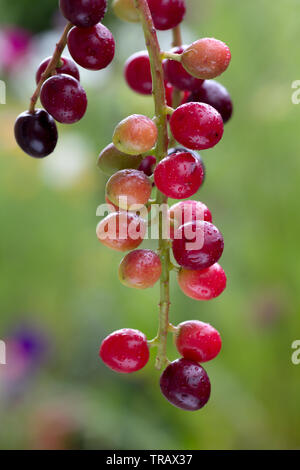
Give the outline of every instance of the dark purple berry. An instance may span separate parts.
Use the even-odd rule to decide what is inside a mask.
[[[68,21],[75,25],[79,27],[85,28],[93,26],[98,23],[103,19],[107,9],[107,0],[60,0],[60,8],[63,14]]]
[[[138,170],[143,172],[148,176],[150,177],[153,173],[156,163],[156,158],[153,156],[149,155],[143,159],[138,168]]]
[[[14,129],[16,141],[23,151],[29,155],[36,158],[43,158],[52,153],[56,147],[58,136],[56,124],[54,120],[45,110],[37,109],[33,115],[27,111],[19,115],[15,123]]]
[[[65,57],[61,57],[59,66],[56,67],[55,71],[59,74],[64,74],[73,76],[73,77],[79,81],[80,79],[80,74],[78,68],[73,60]],[[36,83],[38,84],[40,80],[42,74],[46,69],[52,57],[49,57],[42,61],[37,71],[36,76]]]
[[[188,102],[200,102],[205,103],[210,105],[218,111],[221,115],[224,123],[225,123],[231,118],[233,110],[233,106],[230,94],[226,88],[218,82],[213,80],[206,80],[203,84],[201,88],[196,92],[191,93],[188,98]]]

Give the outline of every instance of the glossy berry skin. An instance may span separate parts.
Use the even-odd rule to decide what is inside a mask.
[[[209,324],[195,320],[193,321],[187,321],[179,324],[175,339],[175,343],[178,351],[185,359],[202,363],[207,362],[215,358],[220,352],[222,345],[222,341],[219,332]]]
[[[80,120],[85,114],[87,107],[87,97],[85,91],[77,80],[69,75],[59,74],[48,78],[42,86],[40,98],[43,106],[53,117],[58,122],[66,124],[72,124]]]
[[[149,56],[146,51],[141,51],[136,53],[129,57],[125,64],[124,74],[127,83],[130,88],[134,91],[141,94],[146,95],[152,95],[152,81],[150,63]]]
[[[63,14],[68,21],[75,25],[79,27],[86,28],[91,27],[98,23],[103,19],[107,9],[107,0],[60,0],[60,8]]]
[[[55,70],[57,74],[64,74],[73,76],[76,80],[80,81],[80,74],[78,68],[74,62],[70,59],[65,57],[61,57],[60,61],[61,61],[62,65],[57,67],[56,68]],[[49,57],[44,60],[40,64],[36,73],[36,83],[38,84],[40,80],[42,75],[45,71],[52,57]]]
[[[53,152],[56,146],[58,138],[58,134],[56,124],[53,118],[44,110],[40,109],[36,109],[34,114],[32,114],[27,111],[19,115],[16,120],[14,128],[15,138],[18,144],[25,153],[35,158],[44,158]]]
[[[191,411],[196,411],[205,406],[210,397],[211,387],[209,378],[203,367],[196,362],[182,358],[174,361],[166,368],[161,377],[160,382],[160,387],[163,394],[168,401],[173,405],[184,410]]]
[[[203,220],[212,223],[212,215],[210,211],[207,206],[203,203],[199,201],[191,200],[181,201],[171,206],[169,211],[170,217],[174,224],[175,228],[178,228],[185,223],[199,220],[199,221]]]
[[[141,244],[146,233],[147,226],[146,221],[137,215],[136,214],[122,211],[123,212],[115,212],[110,214],[101,221],[100,222],[97,227],[96,232],[98,240],[105,246],[117,251],[129,251],[136,248]]]
[[[143,368],[149,360],[149,350],[146,337],[141,331],[130,329],[122,329],[114,332],[104,339],[101,345],[99,355],[103,362],[111,369],[120,373],[130,373],[135,372]]]
[[[184,91],[188,90],[191,91],[198,91],[201,87],[203,83],[203,80],[195,78],[187,72],[179,62],[172,60],[165,60],[164,63],[164,70],[167,81],[177,88]],[[177,54],[181,54],[188,46],[181,46],[172,49],[171,52]]]
[[[130,22],[139,22],[140,20],[138,12],[134,4],[134,0],[114,0],[112,6],[114,10],[115,15],[121,19],[122,20]]]
[[[185,0],[148,0],[148,3],[151,13],[155,28],[159,30],[166,30],[171,29],[175,27],[181,23],[185,15],[186,11],[186,4]]]
[[[148,177],[152,176],[156,163],[156,159],[154,156],[150,155],[143,159],[138,168],[138,170],[144,172],[144,174],[148,176]]]
[[[221,115],[223,120],[224,125],[231,117],[233,110],[233,106],[231,98],[229,93],[227,89],[221,84],[214,80],[208,80],[203,83],[203,85],[197,92],[191,93],[187,100],[190,102],[200,102],[208,104],[215,108]]]
[[[139,289],[143,289],[152,287],[157,283],[160,278],[162,269],[160,258],[154,251],[145,249],[143,250],[135,250],[126,255],[121,262],[119,268],[119,278],[122,284],[128,287]]]
[[[215,78],[223,73],[228,68],[231,58],[230,48],[222,41],[212,38],[203,38],[193,43],[184,50],[181,62],[186,71],[194,77],[205,80]]]
[[[175,237],[172,246],[174,256],[179,265],[187,269],[202,270],[211,266],[219,260],[223,252],[224,246],[224,240],[220,231],[211,223],[203,221],[198,221],[196,222],[188,222],[175,231]]]
[[[130,210],[130,207],[134,205],[139,206],[144,206],[150,198],[152,190],[152,184],[148,177],[141,171],[130,169],[124,169],[126,170],[121,170],[111,176],[106,185],[106,195],[111,202],[121,208],[126,210]]]
[[[214,147],[221,139],[224,131],[224,127],[222,118],[218,111],[210,105],[202,103],[187,103],[177,108],[173,113],[170,122],[171,130],[174,137],[180,144],[194,150],[201,150]]]
[[[155,146],[158,134],[156,125],[151,119],[145,116],[134,114],[124,119],[116,126],[113,137],[113,143],[122,152],[130,154],[141,154],[150,151]]]
[[[225,272],[219,264],[217,262],[208,268],[201,270],[194,270],[181,268],[178,274],[178,284],[185,295],[196,300],[203,300],[205,301],[213,299],[219,296],[225,290],[227,281]]]
[[[71,55],[75,61],[77,63],[83,67],[90,70],[100,70],[106,68],[113,60],[115,52],[115,42],[112,33],[105,26],[99,23],[94,26],[89,28],[81,28],[75,27],[71,29],[68,35],[68,47]]]
[[[104,173],[109,176],[111,176],[115,173],[120,170],[131,168],[136,170],[142,162],[142,157],[139,155],[129,155],[119,151],[112,143],[103,149],[98,158],[97,163],[98,168]]]
[[[179,152],[181,151],[169,155],[159,162],[154,171],[154,180],[157,187],[160,191],[168,197],[176,199],[182,199],[190,197],[198,191],[204,179],[204,173],[200,162],[193,153],[187,151]]]

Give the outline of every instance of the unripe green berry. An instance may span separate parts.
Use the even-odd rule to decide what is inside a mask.
[[[121,19],[122,20],[130,22],[139,22],[140,20],[138,11],[135,6],[134,4],[134,0],[114,0],[112,5],[114,10],[115,15]]]
[[[97,165],[100,170],[107,175],[110,176],[120,170],[131,168],[135,169],[138,168],[143,158],[141,155],[129,155],[119,151],[112,143],[103,149],[98,158]]]

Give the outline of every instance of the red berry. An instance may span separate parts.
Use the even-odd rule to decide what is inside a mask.
[[[53,118],[44,110],[40,109],[36,109],[34,114],[32,114],[27,111],[19,115],[16,120],[14,130],[16,141],[23,151],[29,155],[36,158],[43,158],[52,153],[56,147],[58,136],[56,124]]]
[[[183,19],[186,12],[186,4],[185,0],[148,0],[148,4],[151,12],[155,28],[159,30],[166,30],[171,29],[175,27],[182,22]]]
[[[161,377],[160,382],[161,391],[167,400],[176,407],[189,411],[196,411],[200,409],[208,402],[210,395],[211,387],[208,375],[202,366],[196,362],[182,358],[174,361],[166,368]]]
[[[146,221],[137,215],[133,213],[123,211],[121,212],[114,212],[105,217],[97,226],[96,233],[99,240],[102,244],[116,251],[129,251],[136,248],[141,244],[146,233],[147,227]]]
[[[100,70],[105,68],[110,64],[114,57],[115,49],[115,42],[112,33],[105,26],[99,23],[94,26],[89,28],[80,28],[76,27],[72,28],[68,35],[68,45],[70,53],[75,61],[84,68],[91,70]]]
[[[181,62],[186,71],[197,78],[205,80],[215,78],[223,73],[228,68],[231,58],[230,48],[222,41],[212,38],[203,38],[193,43],[184,50]]]
[[[106,187],[106,195],[112,203],[123,209],[130,209],[132,205],[143,206],[147,203],[151,195],[152,185],[148,177],[141,171],[130,169],[124,169],[126,170],[121,170],[114,174],[108,181]]]
[[[146,337],[141,331],[130,329],[122,329],[114,332],[104,339],[101,345],[99,355],[104,363],[111,369],[117,372],[124,373],[130,373],[135,372],[143,368],[149,360],[149,350]]]
[[[170,122],[171,130],[174,137],[180,144],[191,149],[196,150],[208,149],[216,145],[222,138],[224,129],[222,117],[217,110],[208,104],[196,103],[187,103],[182,105],[173,112]]]
[[[138,170],[143,172],[149,177],[153,174],[154,168],[156,164],[156,159],[154,156],[150,155],[143,159],[138,168]]]
[[[192,152],[186,151],[179,151],[169,155],[159,162],[154,171],[154,180],[157,187],[162,193],[171,198],[178,199],[188,198],[197,192],[201,185],[204,179],[204,174],[203,169],[199,160]]]
[[[192,91],[198,91],[201,87],[203,83],[203,80],[195,78],[187,72],[179,62],[172,60],[165,60],[164,63],[164,70],[166,79],[174,86],[179,89],[185,91],[187,90]],[[177,54],[181,54],[188,46],[181,46],[172,49],[171,52]]]
[[[203,220],[208,222],[212,222],[212,215],[210,211],[205,204],[199,201],[189,200],[179,202],[170,207],[170,218],[174,225],[175,230],[185,223],[195,221],[199,221]]]
[[[187,321],[179,324],[175,339],[176,346],[179,352],[184,358],[189,360],[203,363],[214,359],[220,352],[222,345],[222,341],[219,332],[209,324],[195,320],[193,321]]]
[[[218,261],[223,252],[224,246],[224,241],[221,232],[211,223],[203,221],[198,221],[196,222],[190,222],[183,225],[176,230],[172,248],[174,256],[179,265],[188,269],[200,270],[208,268]]]
[[[124,75],[125,73],[125,78],[129,87],[136,92],[141,94],[148,95],[152,95],[152,80],[150,62],[148,53],[146,51],[142,51],[136,53],[129,57],[125,64]]]
[[[116,126],[113,137],[113,144],[121,151],[130,154],[141,154],[150,151],[156,144],[158,133],[155,123],[148,117],[141,115],[134,114],[124,119]]]
[[[203,85],[198,91],[191,94],[188,98],[188,102],[200,102],[208,104],[215,108],[221,115],[224,123],[225,123],[230,119],[232,115],[233,109],[232,101],[229,93],[225,87],[216,81],[212,80],[206,80]]]
[[[61,57],[60,61],[61,65],[58,65],[55,70],[57,74],[64,74],[73,76],[76,80],[80,81],[80,74],[78,69],[75,63],[70,59],[65,57]],[[38,84],[40,80],[42,74],[46,69],[52,57],[49,57],[42,61],[36,73],[36,83]]]
[[[60,0],[60,8],[63,14],[68,21],[75,25],[79,27],[85,28],[93,26],[98,23],[103,19],[107,9],[107,0]]]
[[[140,164],[143,158],[139,155],[129,155],[119,151],[113,144],[109,144],[108,146],[103,149],[98,158],[97,165],[100,170],[109,176],[111,176],[115,173],[120,170],[131,168],[136,169]]]
[[[125,286],[139,289],[143,289],[153,287],[160,278],[162,268],[160,258],[156,253],[151,250],[135,250],[126,255],[121,262],[119,269],[119,279]]]
[[[216,263],[208,268],[202,270],[180,269],[178,276],[178,283],[184,294],[196,300],[210,300],[219,296],[225,290],[227,281],[225,272],[219,264]]]
[[[47,111],[53,116],[55,120],[61,123],[70,124],[77,122],[84,116],[87,108],[87,99],[85,91],[77,80],[69,75],[62,74],[58,74],[47,79],[42,86],[40,98],[42,104]]]

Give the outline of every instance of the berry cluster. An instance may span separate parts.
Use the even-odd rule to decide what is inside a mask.
[[[213,79],[225,71],[230,63],[230,50],[223,42],[209,38],[201,39],[189,46],[178,45],[169,52],[161,53],[153,24],[158,30],[173,29],[175,39],[186,10],[185,0],[168,0],[163,2],[155,0],[115,0],[113,5],[116,15],[124,20],[135,22],[142,20],[148,50],[135,53],[125,63],[124,76],[128,85],[133,91],[145,95],[154,95],[156,115],[153,119],[142,115],[130,115],[116,126],[111,144],[101,152],[98,161],[99,168],[110,177],[106,186],[106,200],[111,211],[97,226],[97,235],[100,242],[118,251],[130,251],[122,260],[119,267],[119,280],[127,287],[139,289],[150,288],[161,279],[160,325],[157,337],[150,341],[139,330],[125,329],[116,331],[103,340],[100,350],[100,357],[108,367],[117,372],[130,373],[142,369],[149,360],[149,347],[158,347],[157,366],[160,370],[167,365],[161,377],[160,384],[162,393],[173,405],[186,410],[198,410],[206,404],[210,395],[210,383],[207,373],[200,364],[214,359],[221,350],[221,339],[218,331],[208,324],[198,321],[186,321],[176,327],[170,324],[168,319],[169,303],[169,271],[176,270],[179,287],[188,296],[197,300],[208,300],[218,297],[226,288],[226,274],[218,262],[223,252],[224,244],[222,233],[212,223],[212,214],[206,205],[196,200],[182,200],[191,197],[199,190],[205,180],[205,167],[197,151],[212,148],[222,139],[224,128],[232,113],[232,105],[229,93],[224,87]],[[164,241],[160,232],[159,248],[157,252],[147,249],[138,249],[146,233],[148,213],[155,203],[166,203],[169,198],[181,200],[167,210],[170,238]],[[168,332],[173,333],[176,347],[182,358],[170,363],[166,357],[166,337]],[[171,245],[174,258],[179,266],[175,266],[169,258]]]
[[[62,13],[69,22],[66,27],[53,56],[45,59],[39,66],[36,75],[37,89],[32,97],[29,110],[18,116],[15,125],[15,139],[24,152],[35,158],[44,158],[53,152],[56,146],[58,138],[56,123],[70,124],[78,122],[85,114],[87,107],[87,98],[86,93],[80,83],[80,74],[76,63],[89,70],[101,70],[108,66],[113,59],[115,51],[115,43],[112,34],[101,22],[106,12],[107,6],[107,0],[60,0],[60,8]],[[61,56],[66,44],[74,60]],[[39,96],[44,109],[34,109]]]
[[[135,92],[154,96],[155,112],[154,118],[136,114],[126,117],[115,128],[111,142],[99,155],[97,166],[109,177],[106,186],[106,199],[108,215],[101,220],[96,229],[97,238],[104,246],[126,253],[119,266],[119,278],[122,284],[130,288],[143,289],[152,287],[160,280],[160,306],[158,335],[150,341],[138,330],[122,329],[110,334],[101,344],[100,357],[108,367],[117,372],[130,373],[141,369],[149,362],[149,347],[157,347],[156,369],[163,370],[160,381],[161,392],[173,405],[186,410],[198,410],[206,404],[210,395],[210,380],[201,364],[215,358],[221,350],[221,339],[218,331],[208,324],[198,321],[186,321],[175,327],[169,321],[169,280],[171,271],[177,272],[178,286],[187,296],[197,300],[210,300],[219,296],[226,288],[226,274],[218,262],[223,252],[224,242],[222,234],[212,222],[212,214],[205,204],[196,200],[183,200],[194,196],[205,180],[205,166],[197,151],[212,148],[221,140],[226,122],[231,118],[232,104],[228,91],[214,79],[227,69],[231,56],[227,44],[213,38],[200,39],[189,45],[182,45],[180,27],[186,11],[186,0],[113,0],[113,7],[117,16],[124,20],[142,23],[147,50],[136,53],[126,61],[124,73],[127,84]],[[69,21],[52,57],[43,61],[36,74],[37,88],[31,100],[30,110],[18,116],[15,126],[16,140],[23,150],[33,157],[42,158],[53,152],[57,142],[57,130],[55,122],[72,123],[82,118],[87,108],[86,95],[80,83],[79,71],[75,63],[61,55],[66,44],[76,63],[90,70],[101,70],[113,60],[115,46],[113,37],[108,29],[100,23],[106,11],[106,0],[60,0],[61,11]],[[150,213],[155,205],[162,209],[154,220],[158,223],[159,243],[157,251],[139,248],[152,222]],[[173,30],[173,50],[162,53],[155,30]],[[174,334],[175,344],[181,358],[170,363],[166,355],[168,333]],[[39,96],[45,109],[34,110]],[[180,200],[169,208],[168,198]],[[166,237],[163,228],[166,221],[169,229]],[[175,262],[171,261],[171,247]]]

